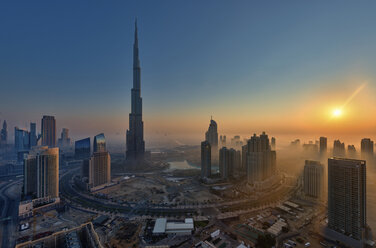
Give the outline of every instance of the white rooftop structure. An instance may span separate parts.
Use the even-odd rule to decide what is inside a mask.
[[[153,231],[153,234],[160,234],[169,233],[187,235],[191,234],[191,233],[194,229],[194,223],[192,218],[186,218],[184,222],[167,222],[167,218],[157,218],[155,224]]]

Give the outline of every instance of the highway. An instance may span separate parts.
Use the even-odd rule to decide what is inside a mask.
[[[21,183],[21,180],[9,182],[3,182],[0,186],[0,195],[1,217],[0,226],[1,248],[15,247],[15,240],[13,235],[12,237],[12,233],[15,233],[18,225],[17,221],[18,217],[18,207],[20,199],[20,195],[10,192],[10,189],[17,184]],[[11,220],[6,219],[9,216]]]

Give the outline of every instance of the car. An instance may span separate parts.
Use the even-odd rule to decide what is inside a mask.
[[[310,242],[306,242],[308,243],[305,243],[305,247],[310,247],[311,246]]]

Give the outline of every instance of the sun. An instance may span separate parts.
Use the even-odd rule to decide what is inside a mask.
[[[336,109],[334,109],[332,113],[333,117],[340,117],[342,114],[342,110],[338,108]]]

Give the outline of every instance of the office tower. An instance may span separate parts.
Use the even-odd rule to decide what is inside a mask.
[[[367,225],[366,220],[366,162],[362,160],[358,160],[338,158],[330,158],[328,161],[328,227],[333,230],[359,241],[363,240],[365,237]]]
[[[349,158],[356,158],[356,149],[354,145],[348,145],[347,152],[348,159]]]
[[[17,127],[15,127],[15,151],[17,152],[24,151],[28,151],[30,148],[30,135],[28,131],[24,129],[21,129]]]
[[[313,141],[309,141],[309,142],[307,145],[306,143],[302,145],[304,151],[308,153],[314,154],[316,155],[319,149],[319,148],[318,144],[314,144]]]
[[[36,152],[37,166],[37,197],[39,198],[48,197],[55,198],[59,197],[59,148],[50,148],[44,147]]]
[[[219,151],[219,171],[222,179],[228,179],[230,172],[231,168],[230,170],[230,156],[231,156],[229,151],[226,147],[222,147]]]
[[[86,139],[82,139],[75,142],[75,158],[78,159],[89,159],[91,154],[91,150],[90,148],[91,144],[90,142],[90,138],[84,138]]]
[[[264,181],[274,175],[276,171],[276,152],[272,151],[269,142],[269,138],[264,131],[259,137],[254,134],[248,142],[247,147],[247,157],[246,155],[247,163],[247,177],[248,183],[253,184]]]
[[[7,130],[7,124],[5,120],[4,119],[2,130],[1,128],[0,137],[0,144],[6,144],[7,142],[8,133]]]
[[[55,147],[56,145],[56,122],[54,116],[43,116],[41,124],[41,128],[42,144],[44,146]]]
[[[90,159],[89,164],[89,185],[91,188],[106,184],[111,182],[111,160],[109,152],[107,152],[106,148],[106,144],[104,135],[103,133],[98,135],[94,139],[94,152]]]
[[[58,139],[58,146],[61,147],[66,147],[70,146],[71,142],[71,139],[69,137],[69,129],[65,128],[63,128],[61,134],[61,138]]]
[[[319,142],[319,147],[321,156],[322,155],[326,154],[327,150],[327,138],[325,137],[320,137]]]
[[[209,142],[211,146],[212,150],[212,153],[214,156],[213,152],[216,152],[218,149],[218,140],[217,123],[212,119],[211,118],[210,124],[208,130],[205,134],[205,140]]]
[[[145,149],[144,134],[143,130],[142,111],[141,84],[141,70],[140,65],[138,44],[137,23],[135,23],[135,34],[133,52],[133,84],[131,100],[131,112],[129,115],[129,129],[127,130],[126,139],[127,148],[126,155],[126,159],[129,161],[142,160],[144,159]]]
[[[363,138],[361,141],[361,155],[362,159],[366,159],[368,160],[372,158],[373,158],[374,152],[374,143],[371,139],[367,138]]]
[[[340,140],[336,140],[334,141],[333,152],[333,156],[336,157],[344,157],[345,155],[345,144],[340,142]]]
[[[316,161],[306,160],[305,163],[303,176],[304,190],[305,195],[312,197],[319,198],[321,198],[323,194],[324,176],[324,168],[323,166],[320,162]]]
[[[102,133],[100,134],[99,134],[94,137],[93,150],[94,154],[96,152],[98,152],[106,151],[106,144],[105,137],[103,133]]]
[[[37,146],[37,138],[36,127],[36,123],[30,123],[30,147]]]
[[[24,159],[24,166],[23,170],[24,174],[24,180],[23,191],[24,195],[32,196],[32,198],[36,198],[37,197],[38,185],[38,171],[39,153],[44,150],[48,149],[48,147],[33,147],[29,153]]]
[[[204,178],[206,177],[207,178],[211,176],[211,147],[209,142],[205,141],[201,142],[201,177]]]
[[[276,150],[276,141],[275,137],[272,137],[271,140],[271,148],[272,150]]]
[[[238,151],[232,148],[228,149],[226,147],[222,147],[219,151],[219,168],[221,176],[223,179],[227,179],[230,177],[241,174],[241,155],[240,151]]]

